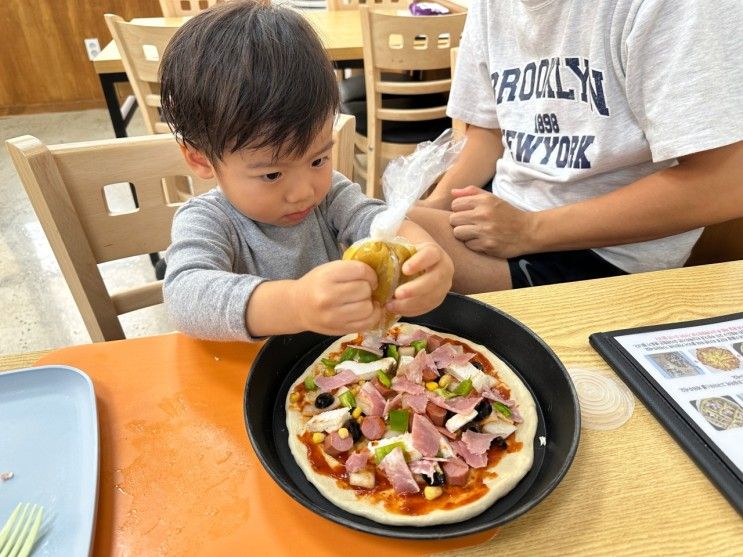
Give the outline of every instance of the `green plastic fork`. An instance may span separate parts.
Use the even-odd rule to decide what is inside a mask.
[[[41,524],[44,510],[42,506],[28,503],[19,503],[5,524],[0,532],[0,557],[27,557],[31,552]]]

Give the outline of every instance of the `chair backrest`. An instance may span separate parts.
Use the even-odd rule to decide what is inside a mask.
[[[171,17],[192,16],[216,4],[222,3],[227,0],[159,0],[162,12],[164,17]]]
[[[106,14],[105,19],[121,56],[124,67],[146,124],[149,133],[169,133],[170,129],[160,116],[160,86],[159,71],[161,59],[167,45],[177,30],[178,26],[166,26],[146,25],[127,22],[117,15]]]
[[[713,225],[707,226],[694,247],[685,266],[690,266],[728,261],[743,260],[743,218],[741,218]]]
[[[203,181],[190,172],[171,133],[147,136],[47,146],[33,136],[21,136],[6,142],[11,158],[29,197],[93,341],[117,340],[125,337],[118,315],[162,303],[162,281],[154,281],[123,291],[109,292],[98,268],[99,263],[165,250],[169,246],[172,217],[182,202],[170,200],[165,182],[174,177],[190,182],[194,196],[216,185],[211,181]],[[348,172],[352,165],[354,117],[344,116],[338,119],[334,128],[334,168]],[[107,188],[123,186],[136,193],[137,209],[116,212],[109,206]]]
[[[327,8],[329,11],[336,10],[352,10],[359,9],[360,6],[365,6],[376,9],[394,9],[407,10],[412,1],[413,0],[327,0]]]
[[[360,9],[361,14],[367,111],[367,159],[381,157],[381,129],[383,120],[411,122],[440,119],[446,116],[446,94],[442,98],[442,104],[425,108],[385,108],[382,104],[382,94],[407,96],[440,93],[448,93],[451,87],[451,49],[459,46],[467,13],[431,16],[399,15],[373,10],[363,5]],[[381,164],[367,164],[367,193],[379,197],[379,180],[377,174]],[[383,72],[417,71],[422,78],[410,81],[387,81],[381,76]]]
[[[452,119],[452,123],[453,139],[462,139],[465,137],[467,125],[464,121],[456,119]],[[456,65],[459,49],[458,47],[451,49],[451,75],[453,79],[456,71]]]

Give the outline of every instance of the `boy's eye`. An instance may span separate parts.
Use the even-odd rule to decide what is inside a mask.
[[[264,174],[263,179],[268,182],[274,182],[278,180],[281,176],[281,172],[271,172],[273,173]]]
[[[316,159],[311,163],[313,167],[320,167],[324,165],[330,158],[329,156],[326,156]]]

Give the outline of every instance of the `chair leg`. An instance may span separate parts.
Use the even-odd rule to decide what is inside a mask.
[[[381,184],[381,138],[373,138],[370,134],[367,152],[366,177],[366,190],[367,196],[379,199],[383,199],[383,194]]]

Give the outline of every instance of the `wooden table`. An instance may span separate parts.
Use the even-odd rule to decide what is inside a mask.
[[[300,11],[311,23],[320,37],[330,59],[334,61],[363,59],[360,13],[356,10],[324,11],[309,11]],[[126,127],[136,106],[131,100],[120,107],[115,87],[116,83],[128,81],[120,55],[115,43],[111,41],[101,51],[92,63],[100,81],[116,137],[126,137]],[[181,26],[189,17],[161,18],[136,18],[131,21],[140,24],[160,26]],[[438,0],[453,12],[460,12],[466,9],[463,4],[466,0],[451,1]]]
[[[327,524],[292,501],[271,483],[264,488],[271,494],[270,508],[256,508],[255,494],[245,492],[241,472],[265,474],[261,469],[244,471],[246,436],[242,422],[242,387],[257,346],[200,342],[178,334],[69,348],[42,354],[41,363],[76,363],[93,378],[98,399],[101,428],[101,474],[95,554],[237,554],[240,547],[267,549],[260,541],[239,537],[245,521],[286,506],[320,524]],[[451,554],[483,557],[495,555],[671,555],[688,554],[739,555],[743,536],[742,519],[639,401],[632,417],[621,429],[607,432],[584,430],[573,466],[555,491],[528,513],[494,532],[494,539],[478,547],[455,550]],[[595,332],[714,316],[740,311],[743,261],[474,296],[513,315],[541,336],[568,367],[589,368],[611,376],[613,372],[588,344],[588,335]],[[180,428],[188,433],[193,443],[215,448],[199,462],[182,462],[165,433]],[[425,554],[433,551],[430,542],[391,552],[384,539],[375,538],[375,555]],[[0,357],[0,370],[32,365],[41,353]],[[136,375],[108,371],[122,356],[133,371],[144,367],[148,381],[136,383]],[[312,555],[368,554],[348,547],[329,544]],[[197,376],[190,376],[178,367],[196,362],[201,366]],[[277,555],[292,553],[289,540],[272,552]],[[245,505],[245,510],[237,518],[231,512]],[[180,362],[180,366],[164,368],[164,362]]]

